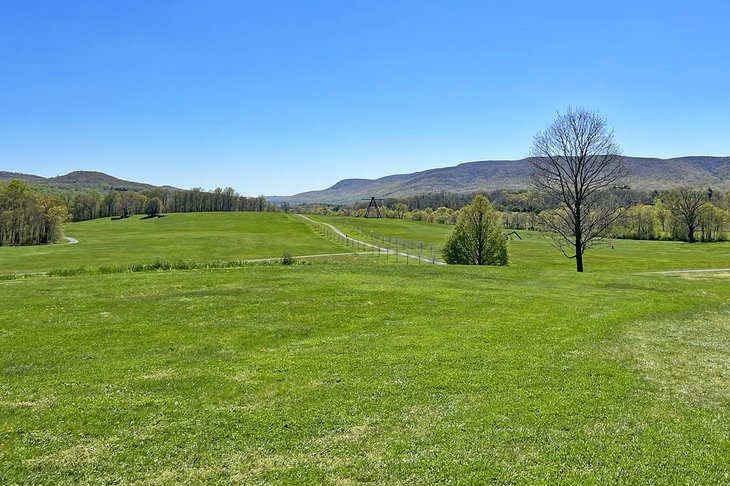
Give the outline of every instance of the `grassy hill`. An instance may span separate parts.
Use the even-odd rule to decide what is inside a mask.
[[[587,253],[587,273],[576,275],[570,263],[538,235],[523,233],[524,239],[511,241],[512,266],[485,268],[400,263],[371,256],[293,266],[263,265],[227,270],[196,270],[29,278],[0,281],[4,305],[0,311],[0,483],[388,483],[591,483],[724,484],[730,467],[730,413],[729,274],[637,275],[636,271],[685,267],[730,267],[730,244],[695,245],[673,242],[622,241]],[[285,215],[192,214],[153,220],[77,223],[67,230],[83,242],[63,247],[80,252],[58,263],[95,265],[107,253],[121,262],[155,255],[156,240],[174,254],[207,260],[215,256],[261,256],[300,244],[325,252],[332,244]],[[347,232],[377,232],[414,240],[442,241],[444,226],[421,223],[351,220]],[[56,263],[25,255],[39,268]]]
[[[34,175],[12,172],[0,171],[0,181],[8,181],[14,179],[19,179],[32,184],[37,184],[51,187],[59,189],[93,189],[101,191],[106,191],[114,189],[123,189],[140,191],[145,190],[154,189],[158,187],[150,184],[129,181],[117,178],[100,172],[92,171],[75,171],[64,175],[48,178]],[[177,189],[171,186],[160,186],[163,188],[172,190]]]
[[[67,224],[64,228],[65,234],[78,240],[78,244],[61,244],[26,247],[0,247],[0,274],[45,271],[66,268],[117,266],[133,263],[152,263],[158,260],[169,262],[181,259],[208,262],[215,260],[232,260],[281,257],[285,251],[295,255],[341,252],[348,250],[338,244],[319,237],[299,218],[278,213],[262,213],[226,212],[222,213],[174,213],[161,218],[146,219],[142,215],[120,220],[101,219]]]
[[[325,190],[306,192],[287,197],[270,198],[271,201],[287,201],[295,203],[349,203],[372,196],[381,197],[404,197],[433,192],[466,193],[504,189],[511,190],[521,190],[527,188],[527,177],[529,173],[529,164],[527,159],[507,161],[484,161],[464,163],[453,167],[439,168],[408,174],[393,175],[373,180],[361,179],[346,179]],[[685,157],[669,159],[625,157],[632,174],[626,181],[632,188],[650,191],[666,189],[685,185],[704,188],[709,187],[725,191],[730,190],[730,157]]]

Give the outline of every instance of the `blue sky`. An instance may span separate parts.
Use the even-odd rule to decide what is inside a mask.
[[[126,2],[74,1],[1,2],[0,7],[0,169],[52,176],[80,169],[103,171],[122,178],[181,187],[231,186],[248,195],[283,195],[330,186],[342,178],[384,176],[477,160],[522,158],[528,154],[533,136],[569,105],[598,110],[615,129],[616,138],[627,155],[669,157],[688,155],[730,155],[730,3],[724,0],[579,2],[394,1],[216,1]]]

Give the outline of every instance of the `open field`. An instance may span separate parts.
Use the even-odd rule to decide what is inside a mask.
[[[453,227],[449,225],[391,219],[360,218],[348,217],[327,217],[317,216],[317,220],[328,222],[342,229],[349,229],[350,232],[368,237],[384,236],[412,241],[420,241],[432,245],[438,251]]]
[[[280,257],[284,251],[297,255],[343,252],[348,250],[343,246],[319,237],[299,218],[282,214],[237,212],[233,213],[174,213],[161,218],[146,219],[139,215],[123,220],[100,219],[65,225],[65,234],[80,241],[76,245],[61,244],[30,247],[0,247],[0,274],[46,271],[62,268],[93,267],[153,262],[158,259],[169,261],[184,259],[202,261],[247,259]]]
[[[730,268],[730,242],[688,244],[683,242],[623,240],[614,239],[588,251],[585,256],[586,272],[611,272],[626,273],[683,269]],[[425,248],[432,245],[436,256],[440,258],[440,248],[453,226],[433,223],[407,221],[391,219],[373,219],[342,217],[328,217],[316,216],[317,220],[333,224],[353,237],[362,237],[366,241],[375,241],[370,235],[377,235],[415,242],[422,241]],[[565,257],[553,247],[544,233],[530,231],[517,231],[522,239],[513,238],[510,242],[511,266],[531,268],[573,269],[575,265],[574,261]]]
[[[26,278],[0,282],[0,483],[143,482],[346,482],[571,483],[726,483],[730,482],[730,281],[727,273],[635,276],[640,271],[680,268],[730,268],[730,246],[627,241],[587,253],[586,274],[576,275],[571,264],[538,235],[511,242],[513,265],[500,268],[450,267],[387,261],[369,255],[302,265],[255,265],[242,268]],[[394,222],[407,239],[437,238],[427,224],[407,234],[408,222]],[[295,233],[330,252],[332,246],[306,227]],[[258,251],[280,244],[275,257],[294,242],[277,242],[273,233]],[[127,260],[138,254],[120,243],[119,252]],[[196,254],[207,261],[219,248]],[[181,236],[178,253],[188,244]]]

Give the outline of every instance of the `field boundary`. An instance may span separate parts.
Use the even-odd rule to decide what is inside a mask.
[[[355,251],[351,252],[331,253],[322,254],[302,255],[300,256],[296,255],[292,255],[292,258],[297,259],[315,258],[326,257],[340,256],[359,255],[369,255],[372,253],[364,251]],[[282,257],[269,257],[271,258],[250,259],[240,260],[247,263],[265,262],[274,261],[278,261],[282,259]]]
[[[408,259],[412,259],[436,265],[445,265],[445,263],[417,255],[393,250],[350,237],[332,224],[316,221],[302,214],[297,215],[311,223],[326,226],[336,234],[348,241],[356,244],[365,246],[383,252],[388,255],[395,255],[402,256]]]
[[[643,272],[637,273],[634,275],[667,275],[676,274],[699,273],[703,273],[726,272],[730,272],[730,268],[720,268],[716,269],[695,269],[675,270],[659,271]]]
[[[268,257],[264,258],[202,262],[194,262],[183,260],[172,262],[158,262],[162,267],[155,267],[156,263],[146,264],[142,263],[118,266],[114,267],[104,266],[93,268],[80,267],[76,268],[56,269],[45,271],[0,274],[0,281],[14,280],[28,277],[45,276],[73,276],[79,274],[92,274],[137,273],[162,270],[196,270],[205,269],[209,270],[241,268],[245,265],[260,263],[275,263],[281,261],[283,257]],[[293,255],[292,259],[308,259],[360,255],[371,255],[370,251],[353,251],[347,252],[301,255]],[[134,266],[142,266],[141,270],[136,270]],[[192,265],[176,267],[177,264]]]

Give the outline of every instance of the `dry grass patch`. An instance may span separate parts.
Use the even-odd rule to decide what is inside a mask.
[[[718,406],[730,404],[730,314],[730,310],[723,311],[707,311],[681,319],[673,318],[641,323],[631,328],[628,334],[627,348],[633,356],[660,399],[667,400],[680,400],[686,403],[698,406]]]

